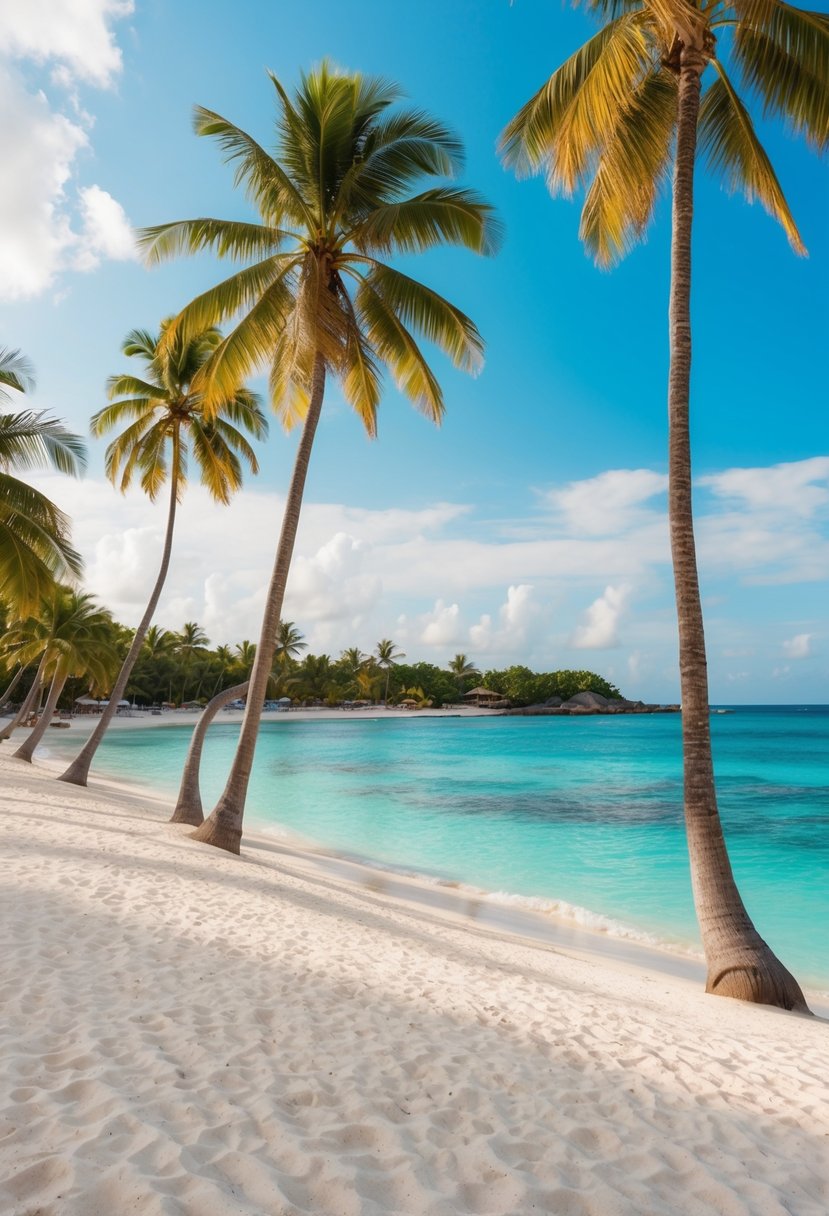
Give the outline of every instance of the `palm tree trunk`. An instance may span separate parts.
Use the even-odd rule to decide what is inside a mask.
[[[68,676],[57,670],[52,680],[45,707],[30,735],[24,741],[14,754],[15,757],[31,763],[34,752],[51,722],[57,704],[66,682]]]
[[[168,571],[171,553],[176,512],[180,462],[178,433],[173,436],[173,447],[171,465],[171,490],[165,539],[160,570],[148,604],[138,626],[129,650],[110,695],[109,701],[95,728],[79,754],[57,780],[86,787],[90,767],[96,752],[115,714],[141,650],[146,633],[152,621]]]
[[[388,665],[386,668],[386,675],[384,697],[384,708],[387,708],[388,702],[388,693],[390,674],[390,668]]]
[[[199,827],[204,821],[199,779],[201,755],[208,727],[216,716],[217,712],[232,701],[246,694],[250,685],[247,680],[215,695],[205,708],[194,730],[184,767],[177,803],[170,821]]]
[[[211,815],[193,835],[193,839],[210,844],[236,854],[240,852],[243,815],[263,704],[277,642],[284,595],[296,537],[310,457],[323,402],[325,383],[325,363],[318,354],[314,366],[311,397],[293,469],[274,566],[268,591],[260,637],[250,678],[250,686],[238,746],[225,788]]]
[[[689,421],[691,355],[691,242],[694,190],[694,170],[701,73],[707,61],[697,48],[682,48],[680,61],[677,137],[673,192],[670,311],[669,436],[669,517],[678,623],[682,714],[685,816],[695,904],[708,968],[706,992],[792,1009],[806,1010],[806,1003],[798,984],[759,935],[747,913],[734,880],[718,812],[712,761],[706,651],[696,558],[692,508],[692,478]]]
[[[28,667],[19,664],[17,671],[5,691],[0,698],[0,707],[6,705],[9,701],[14,690]]]
[[[0,732],[0,742],[7,740],[15,729],[25,722],[32,711],[39,702],[44,671],[47,660],[47,653],[44,651],[35,675],[32,685],[17,714]]]

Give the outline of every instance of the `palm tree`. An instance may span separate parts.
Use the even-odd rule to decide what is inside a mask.
[[[208,637],[199,625],[195,622],[186,622],[175,643],[175,649],[177,656],[182,660],[183,674],[182,689],[180,699],[180,703],[185,700],[185,694],[191,668],[194,658],[203,654],[209,643]]]
[[[18,472],[46,465],[75,477],[82,472],[86,462],[84,444],[58,421],[43,412],[0,413],[0,599],[11,605],[20,616],[32,611],[51,593],[57,580],[80,575],[81,559],[69,542],[69,520],[47,497],[13,475],[12,470]],[[0,403],[9,402],[8,388],[24,393],[33,387],[34,381],[31,365],[19,352],[0,349]]]
[[[375,434],[383,367],[390,371],[400,389],[436,423],[445,410],[440,387],[415,338],[416,333],[437,344],[459,367],[472,371],[480,366],[483,343],[472,321],[445,299],[381,259],[396,252],[415,253],[450,242],[485,254],[495,247],[498,231],[491,208],[470,191],[442,184],[411,193],[417,182],[450,176],[459,166],[462,145],[443,125],[418,110],[388,110],[399,98],[399,89],[379,79],[337,72],[325,64],[303,77],[293,99],[273,75],[277,109],[277,149],[274,157],[245,132],[213,111],[196,108],[195,132],[216,139],[261,215],[261,224],[199,218],[144,230],[141,240],[148,262],[206,249],[252,263],[192,302],[179,317],[176,328],[185,334],[224,318],[242,316],[206,366],[201,378],[210,399],[262,364],[269,364],[271,397],[285,425],[303,422],[238,747],[223,795],[195,838],[238,853],[246,795],[314,437],[328,377],[335,378],[371,436]]]
[[[277,636],[275,651],[275,661],[284,669],[304,650],[308,648],[301,631],[296,627],[294,622],[288,621],[280,621]]]
[[[392,667],[400,660],[406,657],[405,653],[397,650],[395,643],[389,639],[383,639],[378,644],[374,656],[379,667],[386,671],[384,698],[384,705],[387,705],[390,673]]]
[[[712,170],[723,175],[727,186],[761,202],[783,227],[796,253],[806,252],[783,192],[720,54],[716,37],[721,30],[743,86],[761,102],[764,113],[779,115],[820,149],[829,141],[829,16],[796,8],[778,0],[636,0],[587,0],[587,7],[610,17],[600,31],[558,69],[509,124],[502,141],[507,161],[521,171],[545,171],[552,192],[569,195],[589,181],[581,218],[581,238],[600,265],[618,261],[643,234],[652,216],[655,201],[672,168],[673,192],[670,304],[669,439],[669,514],[679,632],[686,822],[696,908],[708,965],[707,991],[787,1008],[806,1008],[800,987],[756,931],[734,882],[718,812],[711,752],[706,654],[693,529],[689,421],[691,353],[690,283],[694,172],[697,142]]]
[[[114,645],[115,627],[111,615],[96,604],[90,596],[59,586],[41,616],[39,635],[31,638],[21,652],[22,661],[34,661],[40,654],[46,658],[45,673],[52,676],[46,704],[32,732],[14,754],[17,758],[31,762],[34,751],[48,728],[67,680],[71,676],[86,675],[94,689],[103,690],[117,668],[118,656]]]
[[[240,671],[245,678],[249,678],[255,661],[257,647],[254,643],[246,639],[236,645],[236,663]]]
[[[259,470],[257,460],[243,429],[259,440],[267,434],[267,423],[255,394],[234,384],[212,403],[209,415],[195,380],[201,368],[222,343],[222,334],[214,327],[203,327],[188,338],[171,332],[170,321],[164,321],[159,335],[136,329],[127,336],[122,348],[124,355],[144,360],[147,378],[126,374],[111,377],[108,387],[111,404],[92,416],[91,431],[97,438],[126,423],[125,428],[106,450],[106,473],[124,494],[137,473],[143,490],[153,502],[169,477],[170,488],[166,532],[158,576],[105,710],[85,746],[59,779],[85,786],[93,758],[122,697],[156,609],[169,567],[177,505],[186,485],[188,457],[191,451],[202,481],[214,500],[226,504],[243,482],[243,460],[254,474]]]
[[[465,654],[456,654],[449,664],[448,669],[455,677],[458,687],[458,695],[462,695],[465,681],[470,677],[476,677],[480,675],[480,671],[475,664],[471,662]]]

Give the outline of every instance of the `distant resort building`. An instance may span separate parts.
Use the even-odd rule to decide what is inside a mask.
[[[479,686],[462,695],[464,702],[468,704],[483,708],[505,708],[509,707],[509,702],[501,693]]]

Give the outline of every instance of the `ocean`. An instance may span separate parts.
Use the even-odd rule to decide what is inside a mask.
[[[305,721],[286,715],[262,726],[245,821],[251,830],[274,832],[405,871],[470,885],[503,901],[547,910],[608,933],[691,952],[700,948],[694,915],[682,815],[680,716],[676,715],[511,718],[385,718],[363,711],[332,720]],[[829,706],[743,706],[712,715],[712,734],[721,814],[737,883],[758,929],[802,983],[829,990]],[[159,730],[112,731],[98,752],[95,770],[175,795],[191,728],[166,726]],[[219,720],[211,730],[203,761],[202,790],[206,809],[222,789],[238,733],[238,724]],[[50,754],[76,751],[78,743],[58,733],[48,741]]]

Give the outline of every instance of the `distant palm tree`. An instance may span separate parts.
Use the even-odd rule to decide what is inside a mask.
[[[219,329],[205,326],[188,338],[170,332],[170,321],[164,321],[158,336],[138,329],[129,333],[122,348],[125,355],[142,359],[146,367],[146,379],[127,374],[109,379],[110,404],[92,417],[92,434],[99,437],[127,422],[125,429],[107,446],[105,472],[125,493],[137,473],[143,490],[153,502],[169,477],[170,489],[166,531],[159,573],[106,707],[90,737],[75,760],[58,779],[85,786],[93,758],[122,698],[157,606],[169,567],[177,505],[186,485],[188,458],[191,451],[203,483],[214,500],[226,504],[243,483],[243,460],[254,474],[259,465],[243,429],[259,440],[267,434],[267,423],[255,394],[234,384],[213,402],[209,414],[205,412],[204,399],[195,382],[201,368],[223,341]]]
[[[191,668],[194,659],[199,655],[203,654],[209,644],[209,639],[200,626],[194,622],[186,622],[175,642],[175,652],[181,661],[183,672],[182,688],[180,702],[184,701]]]
[[[445,410],[440,387],[418,344],[415,333],[438,345],[459,367],[472,371],[480,366],[483,345],[473,322],[443,297],[381,260],[395,253],[415,253],[449,243],[484,253],[492,251],[498,235],[491,207],[469,191],[441,184],[412,194],[413,184],[454,174],[461,157],[461,144],[444,126],[418,110],[387,112],[400,95],[397,87],[375,78],[337,72],[325,64],[303,78],[293,99],[273,75],[277,106],[277,152],[274,158],[244,131],[214,112],[196,108],[196,133],[216,138],[261,215],[262,224],[202,218],[146,229],[140,239],[149,262],[206,249],[252,263],[186,306],[176,325],[184,333],[241,313],[241,318],[207,365],[202,378],[208,395],[219,394],[257,367],[269,363],[271,396],[286,426],[302,421],[303,427],[287,499],[245,714],[234,761],[218,805],[194,838],[238,853],[245,801],[314,438],[328,376],[334,377],[371,436],[375,434],[383,367],[389,369],[400,390],[437,423]]]
[[[400,660],[406,657],[405,653],[397,650],[395,643],[389,639],[383,639],[378,643],[375,653],[375,659],[379,667],[386,671],[384,698],[384,704],[387,704],[390,673],[392,667]]]
[[[806,1008],[799,985],[758,934],[744,906],[733,877],[718,812],[711,751],[707,665],[693,526],[689,407],[691,360],[691,244],[696,143],[727,186],[759,200],[783,227],[795,252],[806,252],[776,175],[726,69],[721,49],[732,57],[743,86],[761,102],[765,116],[776,113],[821,150],[829,141],[829,17],[774,0],[587,0],[584,6],[609,18],[600,31],[558,69],[511,122],[504,135],[505,158],[520,171],[545,171],[552,192],[570,195],[589,182],[581,217],[581,237],[598,262],[607,265],[621,258],[645,233],[658,195],[673,170],[673,193],[670,302],[669,439],[669,513],[679,631],[686,821],[696,908],[708,964],[707,992],[792,1008]],[[709,84],[702,92],[702,77],[711,68]]]
[[[463,693],[464,684],[469,677],[475,677],[480,675],[480,671],[475,664],[471,662],[465,654],[457,654],[450,662],[447,669],[454,675],[458,686],[458,693],[460,697]]]
[[[43,412],[27,411],[0,414],[0,598],[20,616],[32,611],[54,588],[56,581],[80,575],[82,561],[69,542],[69,520],[50,499],[14,475],[43,465],[77,477],[86,465],[85,448],[80,438],[68,431],[60,422]],[[31,365],[19,352],[0,349],[0,402],[7,403],[11,398],[8,388],[21,393],[31,390],[34,382]]]
[[[249,679],[255,660],[257,647],[254,643],[246,639],[236,645],[236,664],[239,671],[245,679]]]
[[[92,688],[103,691],[118,665],[118,655],[114,644],[116,633],[111,615],[96,604],[90,596],[62,587],[58,587],[40,617],[39,636],[32,637],[21,653],[21,659],[31,661],[41,655],[46,657],[45,673],[51,676],[51,684],[45,707],[31,733],[13,755],[30,763],[35,750],[50,724],[67,679],[72,676],[86,676]]]
[[[302,651],[307,649],[307,644],[304,640],[304,636],[292,621],[280,621],[277,636],[275,651],[275,660],[283,668],[287,667],[291,661],[297,658]]]

